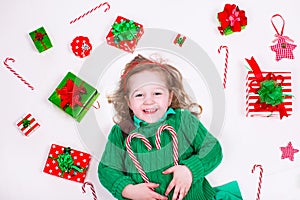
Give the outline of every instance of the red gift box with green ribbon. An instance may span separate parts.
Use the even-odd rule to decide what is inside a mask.
[[[66,147],[55,144],[52,144],[43,171],[44,172],[48,174],[77,182],[84,183],[84,182],[89,165],[91,159],[91,155],[87,153],[76,150],[69,147]]]
[[[217,17],[219,21],[220,25],[218,28],[218,29],[222,35],[227,35],[231,34],[235,32],[239,32],[245,28],[247,24],[247,17],[245,16],[245,12],[244,10],[240,10],[239,7],[234,4],[225,4],[224,9],[223,11],[218,13]]]
[[[287,117],[291,115],[293,110],[292,107],[292,98],[291,91],[292,93],[291,82],[291,72],[261,72],[260,68],[253,57],[250,60],[246,59],[252,71],[249,71],[247,75],[246,92],[246,117],[275,117],[279,116],[281,120],[284,116]]]
[[[50,101],[66,113],[71,116],[79,122],[80,122],[94,102],[95,102],[99,95],[98,91],[93,87],[89,84],[70,72],[67,73],[67,74],[55,90],[48,99]]]
[[[137,23],[132,20],[127,19],[121,16],[118,16],[115,21],[106,37],[106,40],[109,45],[116,47],[123,50],[127,52],[133,53],[136,47],[139,40],[143,34],[144,32],[143,27],[141,24]]]
[[[36,30],[29,33],[29,34],[31,38],[34,43],[34,44],[40,53],[46,50],[51,48],[52,46],[51,40],[50,39],[44,28],[45,27],[41,27]]]

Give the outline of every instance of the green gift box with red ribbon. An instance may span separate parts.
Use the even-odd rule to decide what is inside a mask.
[[[92,86],[78,77],[69,71],[67,74],[57,87],[48,99],[51,102],[71,116],[79,122],[80,122],[94,102],[95,102],[99,95],[98,91]]]
[[[29,33],[29,34],[31,38],[34,43],[35,46],[40,53],[46,50],[51,48],[52,46],[51,40],[50,39],[44,28],[45,27],[41,27]]]
[[[136,47],[139,40],[142,36],[144,32],[143,26],[140,24],[128,19],[121,16],[118,16],[115,21],[106,37],[106,40],[109,45],[116,47],[123,50],[127,52],[133,53]]]
[[[91,158],[91,154],[87,153],[73,149],[69,147],[65,147],[60,145],[54,144],[52,144],[44,167],[43,172],[51,175],[63,178],[69,180],[81,183],[85,183],[84,182]]]
[[[247,75],[246,92],[246,117],[274,117],[279,116],[281,120],[284,116],[287,117],[291,115],[293,110],[292,105],[292,98],[291,91],[292,93],[291,76],[291,72],[261,72],[260,68],[253,57],[250,59],[246,59],[252,71],[249,71]]]

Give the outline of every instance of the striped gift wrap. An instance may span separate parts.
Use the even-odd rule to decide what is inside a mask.
[[[252,81],[252,87],[253,89],[257,89],[261,86],[255,81],[255,77],[253,72],[249,71],[247,75],[246,86],[246,116],[249,117],[278,117],[279,115],[279,111],[271,112],[265,109],[256,110],[254,107],[255,103],[257,103],[259,99],[259,95],[250,91],[250,85]],[[281,76],[285,79],[283,79],[283,83],[281,85],[283,94],[289,96],[285,96],[283,102],[282,102],[287,112],[288,116],[292,115],[293,110],[292,105],[292,98],[291,94],[292,94],[291,72],[272,72],[277,78],[277,76]],[[263,77],[266,77],[269,72],[262,72]]]
[[[25,136],[29,136],[29,134],[36,130],[36,129],[40,127],[40,125],[30,113],[25,115],[16,123],[17,126]]]

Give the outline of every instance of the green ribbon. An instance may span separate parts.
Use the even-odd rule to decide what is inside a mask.
[[[30,120],[26,119],[25,118],[22,122],[23,128],[27,128],[30,124]]]
[[[184,39],[182,37],[179,37],[176,42],[181,45],[182,43],[183,45]]]
[[[54,159],[52,160],[57,160],[58,164],[58,166],[61,170],[62,172],[61,176],[62,178],[65,172],[70,173],[71,170],[74,169],[74,175],[76,175],[77,171],[81,173],[86,169],[84,168],[79,167],[75,165],[74,166],[74,162],[72,156],[70,154],[71,149],[72,148],[68,147],[64,149],[64,153],[57,156],[59,157],[55,158],[54,158],[50,156],[48,157]]]
[[[283,102],[284,96],[282,90],[282,86],[278,85],[276,81],[274,80],[265,80],[260,83],[260,88],[258,91],[259,96],[260,98],[260,102],[272,105],[273,106],[275,106],[280,104]]]
[[[127,40],[132,40],[135,36],[136,32],[137,34],[140,28],[132,21],[134,20],[124,20],[119,23],[115,22],[112,26],[112,32],[114,36],[114,41],[117,45],[120,41]]]

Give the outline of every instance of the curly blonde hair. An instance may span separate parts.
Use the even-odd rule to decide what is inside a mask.
[[[116,124],[129,119],[132,119],[133,115],[133,111],[129,108],[127,103],[126,98],[128,94],[127,86],[128,80],[132,75],[140,72],[146,70],[151,71],[155,71],[161,73],[166,79],[166,84],[170,92],[173,92],[173,98],[170,107],[174,109],[188,109],[193,114],[199,118],[202,112],[202,107],[198,104],[192,101],[190,97],[184,89],[183,85],[182,76],[179,70],[169,64],[165,64],[152,61],[146,58],[141,55],[137,55],[133,60],[126,64],[122,75],[118,83],[118,87],[112,94],[107,96],[108,103],[112,103],[116,112],[115,117],[114,115],[113,120]]]

